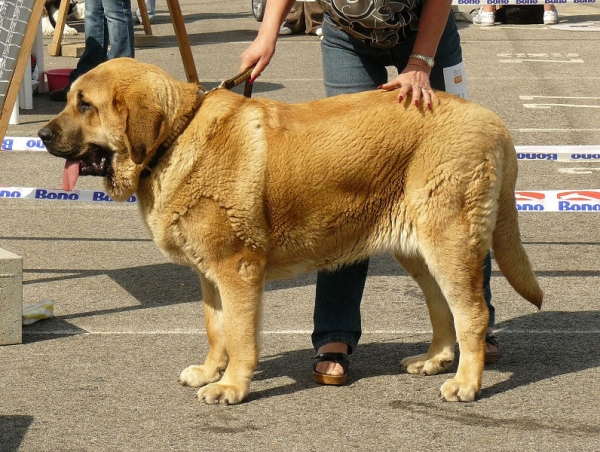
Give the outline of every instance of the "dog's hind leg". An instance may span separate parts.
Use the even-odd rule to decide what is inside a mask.
[[[485,345],[485,335],[489,314],[483,295],[483,262],[487,248],[483,245],[475,244],[463,226],[455,224],[438,231],[434,243],[425,244],[421,248],[429,269],[439,285],[447,301],[453,316],[455,329],[460,351],[459,365],[455,377],[446,381],[441,388],[441,395],[447,401],[473,401],[480,390],[484,365]]]
[[[433,329],[433,336],[428,353],[404,358],[401,363],[402,367],[409,373],[414,374],[434,375],[444,371],[453,363],[456,338],[452,314],[438,284],[429,271],[423,259],[415,256],[409,257],[397,254],[396,258],[404,268],[418,284],[423,292],[425,297]]]
[[[207,356],[203,365],[193,365],[188,367],[181,372],[179,379],[180,383],[186,386],[196,387],[200,387],[220,380],[227,366],[228,360],[223,333],[221,300],[219,292],[215,285],[200,274],[201,286],[202,290],[206,330],[209,344],[209,351]]]

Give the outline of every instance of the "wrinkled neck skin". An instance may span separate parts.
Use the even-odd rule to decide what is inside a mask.
[[[105,178],[105,186],[112,198],[118,201],[124,201],[130,198],[134,193],[139,191],[139,185],[147,180],[152,180],[155,172],[152,167],[150,176],[141,179],[141,174],[152,162],[157,151],[162,152],[166,150],[159,148],[166,142],[172,145],[177,139],[178,135],[184,131],[187,122],[195,113],[204,98],[204,94],[199,86],[192,83],[174,82],[151,72],[144,74],[142,81],[138,80],[121,87],[121,99],[127,99],[115,108],[122,110],[119,115],[125,118],[125,132],[122,137],[116,138],[113,144],[116,149],[113,167],[119,169]],[[158,162],[153,162],[156,166],[172,151],[169,147]],[[149,102],[148,96],[153,96]],[[148,90],[149,85],[154,87]]]

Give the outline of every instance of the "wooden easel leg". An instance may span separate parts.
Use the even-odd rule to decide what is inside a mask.
[[[64,27],[67,19],[70,0],[61,0],[59,11],[52,42],[49,46],[49,55],[54,56],[61,56],[61,44],[63,36]]]
[[[147,35],[152,35],[152,31],[148,15],[147,9],[145,4],[145,0],[138,0],[138,5],[140,12],[142,24],[144,29],[144,33]]]
[[[182,59],[188,82],[199,83],[198,77],[187,33],[185,27],[180,7],[178,0],[167,0],[167,2],[179,47]]]

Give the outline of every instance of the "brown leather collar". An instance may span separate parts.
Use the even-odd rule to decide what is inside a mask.
[[[180,118],[170,134],[159,146],[151,159],[148,163],[141,163],[145,167],[139,176],[142,178],[148,177],[151,173],[152,169],[157,165],[159,161],[165,154],[177,138],[188,126],[195,115],[204,97],[203,93],[200,89],[198,92],[196,101],[192,110]]]

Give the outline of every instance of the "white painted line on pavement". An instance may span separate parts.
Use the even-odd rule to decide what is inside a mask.
[[[534,133],[543,132],[543,133],[550,132],[600,132],[600,128],[511,128],[510,130],[515,132],[530,133],[530,132]]]
[[[578,96],[556,96],[534,95],[520,95],[519,97],[521,101],[533,101],[540,100],[543,102],[527,103],[523,103],[524,108],[537,109],[535,108],[548,109],[555,107],[586,108],[600,108],[598,101],[600,97]],[[558,103],[555,101],[562,101],[560,100],[572,101],[569,103]],[[546,99],[546,103],[542,101]],[[580,103],[576,101],[583,101]]]
[[[593,174],[595,170],[596,171],[600,172],[600,167],[589,167],[583,168],[558,168],[558,172],[564,174]]]
[[[500,63],[516,63],[531,62],[554,63],[571,63],[580,64],[585,62],[581,59],[579,54],[543,53],[527,53],[505,54],[497,54]]]
[[[600,100],[600,97],[577,96],[556,96],[534,95],[519,95],[520,99],[523,100],[546,99],[583,99]]]
[[[39,331],[28,331],[24,328],[23,333],[26,335],[42,336],[47,335],[51,336],[58,335],[72,336],[81,335],[115,336],[120,335],[145,335],[149,336],[156,335],[206,335],[206,330],[162,330],[140,331],[97,331],[65,330]],[[499,328],[494,331],[511,334],[536,335],[548,335],[573,334],[577,335],[596,334],[600,334],[600,329],[580,330],[516,330]],[[367,330],[362,333],[363,335],[374,334],[399,335],[417,335],[432,334],[432,330]],[[260,334],[269,335],[310,335],[312,330],[274,330],[270,331],[264,331]]]
[[[553,107],[560,107],[583,108],[600,108],[600,105],[594,105],[572,104],[548,103],[538,103],[540,104],[532,103],[530,104],[526,102],[523,106],[530,109],[549,109]]]

